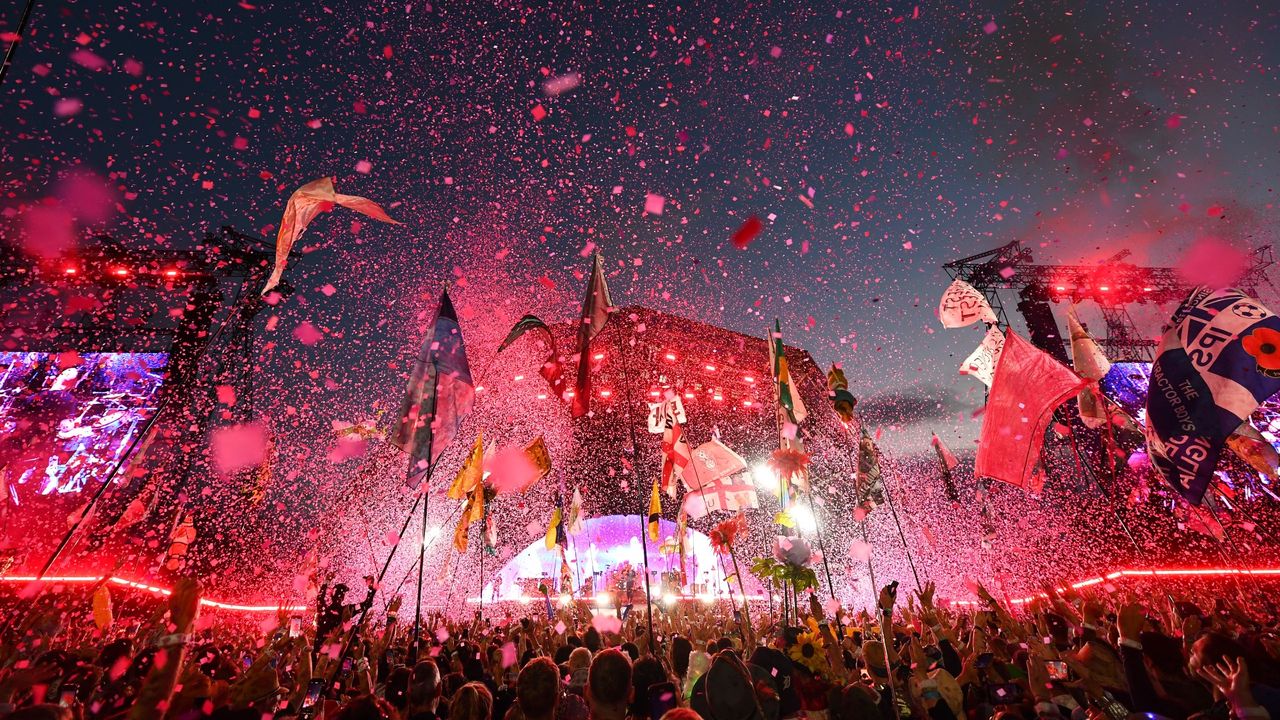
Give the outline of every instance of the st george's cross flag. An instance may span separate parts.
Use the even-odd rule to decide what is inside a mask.
[[[973,474],[978,478],[987,477],[1025,488],[1034,487],[1044,436],[1056,408],[1089,383],[1047,354],[1010,330],[1006,334],[984,413]]]
[[[682,512],[695,519],[699,519],[714,511],[735,512],[747,509],[754,509],[759,507],[757,491],[752,484],[744,482],[735,482],[733,478],[727,477],[722,479],[706,483],[698,489],[687,493],[684,500]]]
[[[392,438],[393,444],[409,453],[413,461],[408,477],[410,484],[416,487],[422,472],[433,463],[459,432],[464,418],[469,414],[474,404],[475,390],[456,313],[446,289],[442,294],[438,309],[417,356],[400,409],[398,426]]]
[[[692,453],[685,437],[684,427],[679,423],[672,420],[664,431],[662,443],[662,465],[661,484],[664,491],[670,497],[675,497],[677,493],[677,478],[684,479],[684,474],[692,459]]]
[[[1258,301],[1235,289],[1211,290],[1203,287],[1195,289],[1176,311],[1161,342],[1152,369],[1147,405],[1147,438],[1150,459],[1166,480],[1192,505],[1199,505],[1212,481],[1221,451],[1228,437],[1266,400],[1280,390],[1280,319]]]
[[[578,362],[575,386],[571,407],[571,415],[575,418],[586,415],[590,410],[591,380],[590,376],[591,358],[590,342],[605,325],[609,314],[615,309],[612,304],[604,273],[602,256],[598,253],[594,256],[592,270],[587,286],[581,312],[577,336],[578,346]]]

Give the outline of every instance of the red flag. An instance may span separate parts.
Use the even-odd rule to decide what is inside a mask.
[[[976,477],[988,477],[1025,488],[1031,484],[1047,428],[1055,408],[1088,384],[1071,370],[1009,330],[1006,336],[986,407],[978,446],[974,473]]]
[[[678,422],[674,422],[664,431],[662,445],[663,461],[661,482],[663,490],[671,497],[676,497],[676,477],[683,479],[685,470],[691,462],[692,456],[691,451],[684,437],[684,432],[682,427]]]
[[[592,273],[588,283],[581,312],[578,339],[579,352],[577,374],[571,412],[573,417],[580,417],[588,413],[590,406],[591,383],[590,378],[590,341],[603,327],[613,308],[603,270],[602,257],[598,252],[594,258]]]

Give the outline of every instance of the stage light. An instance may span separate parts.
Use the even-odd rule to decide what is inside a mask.
[[[175,269],[169,269],[164,272],[164,276],[171,278],[177,277],[179,275],[179,271]]]
[[[753,383],[756,381],[755,380],[753,376],[747,375],[742,378],[744,382],[749,383]]]
[[[816,532],[818,524],[812,509],[805,505],[795,504],[790,507],[787,512],[795,522],[798,530],[807,533],[812,533]]]
[[[1058,285],[1060,286],[1056,286],[1056,290],[1060,292],[1062,292],[1066,291],[1066,287],[1064,286]]]
[[[719,392],[715,392],[713,396],[713,400],[717,402],[723,401],[723,397]]]
[[[715,596],[709,593],[703,593],[696,596],[704,603],[709,605],[715,602]]]
[[[1149,287],[1143,287],[1143,292],[1151,292],[1153,288]]]
[[[598,392],[602,398],[608,398],[612,396],[612,391],[608,389],[603,389]]]
[[[743,407],[750,408],[752,405],[752,401],[750,400],[743,400],[742,403]]]
[[[1109,286],[1104,285],[1099,287],[1099,291],[1106,292],[1110,290]]]
[[[67,266],[69,267],[64,268],[64,274],[69,275],[73,275],[77,274],[78,270],[76,267]]]
[[[668,361],[673,362],[677,360],[677,355],[671,352],[667,352],[665,355],[665,359]]]
[[[441,528],[435,527],[427,531],[424,536],[424,544],[429,546],[435,542],[441,535]]]
[[[596,594],[595,601],[596,606],[601,608],[610,606],[612,603],[612,597],[607,591]]]
[[[711,364],[708,364],[704,366],[706,370],[712,372],[716,371],[716,366]]]
[[[759,463],[754,466],[751,473],[753,481],[759,488],[767,490],[776,494],[778,491],[778,486],[777,477],[773,470],[763,463]]]
[[[695,394],[691,391],[686,391],[684,394],[684,398],[689,399],[693,399],[695,398]]]
[[[593,359],[599,361],[599,360],[603,360],[605,356],[604,353],[597,353],[593,355]]]
[[[128,275],[129,271],[125,268],[115,268],[112,270],[112,274],[118,277],[123,277]]]
[[[535,397],[540,400],[544,400],[548,397],[546,393],[540,393]]]
[[[522,374],[514,376],[514,381],[518,382],[523,380],[524,376]]]
[[[675,605],[678,599],[677,596],[671,593],[665,593],[662,597],[662,603],[669,607]]]
[[[559,597],[559,604],[562,606],[567,606],[571,604],[572,598],[570,594],[566,593],[562,593]]]
[[[651,390],[649,393],[650,396],[655,397],[659,397],[660,395],[660,391],[656,390]]]

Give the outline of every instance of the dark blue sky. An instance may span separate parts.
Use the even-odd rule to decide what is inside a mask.
[[[370,397],[392,403],[402,387],[386,359],[409,354],[441,280],[452,278],[467,338],[481,355],[525,311],[560,320],[575,313],[591,246],[606,253],[616,302],[650,305],[756,334],[778,316],[790,341],[808,348],[823,362],[841,361],[876,423],[886,424],[885,447],[897,453],[922,449],[932,427],[963,448],[974,434],[983,388],[954,369],[980,338],[978,330],[943,331],[933,316],[947,261],[1021,238],[1042,261],[1093,261],[1128,246],[1139,263],[1174,264],[1193,241],[1212,236],[1242,248],[1273,240],[1275,205],[1280,12],[1269,3],[1033,3],[767,4],[756,3],[428,4],[419,0],[380,4],[42,2],[0,97],[5,120],[0,151],[0,227],[7,241],[31,251],[52,243],[58,218],[145,244],[186,247],[207,228],[228,224],[272,238],[284,200],[296,186],[332,174],[340,191],[377,199],[406,226],[382,226],[343,210],[317,221],[303,243],[316,251],[288,271],[300,293],[275,310],[264,356],[263,409],[302,407],[323,423],[367,415]],[[729,235],[754,213],[765,229],[745,251],[730,245]],[[304,348],[289,332],[305,320],[330,334],[319,345]],[[545,82],[573,73],[581,80],[557,96],[547,95]],[[1136,315],[1153,334],[1163,311],[1147,308]],[[644,213],[648,193],[665,198],[662,216]]]

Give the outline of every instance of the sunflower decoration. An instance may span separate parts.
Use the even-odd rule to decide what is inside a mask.
[[[1266,327],[1260,327],[1242,338],[1243,349],[1256,361],[1258,371],[1265,376],[1273,378],[1280,378],[1280,332]]]
[[[792,448],[780,448],[773,452],[768,461],[770,468],[775,471],[782,480],[789,483],[796,477],[804,477],[810,462],[810,455]]]
[[[795,662],[800,664],[815,674],[823,674],[826,669],[826,661],[823,640],[817,632],[811,629],[799,634],[795,643],[790,646],[788,653],[790,658]]]

